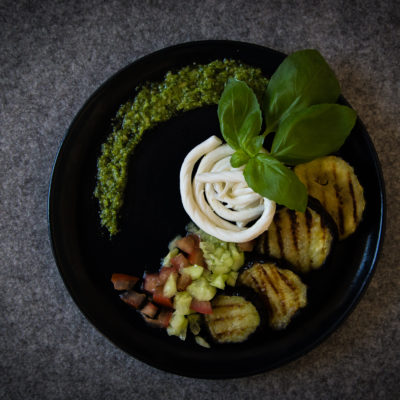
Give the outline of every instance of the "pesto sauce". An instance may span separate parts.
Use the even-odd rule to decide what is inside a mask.
[[[260,69],[254,68],[234,60],[216,60],[204,65],[193,64],[174,72],[169,71],[161,82],[151,82],[139,87],[135,99],[122,105],[118,110],[113,130],[102,147],[100,156],[98,160],[97,184],[94,193],[99,202],[101,225],[107,228],[111,236],[118,232],[118,214],[123,204],[124,192],[127,182],[127,174],[129,157],[145,132],[158,124],[171,118],[180,112],[191,110],[204,106],[218,103],[226,82],[233,77],[246,82],[254,91],[260,100],[268,81],[262,74]]]

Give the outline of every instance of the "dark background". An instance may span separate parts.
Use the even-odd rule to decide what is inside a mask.
[[[292,2],[270,1],[73,1],[0,1],[0,310],[0,399],[139,398],[145,399],[260,398],[291,399],[395,399],[399,394],[400,336],[399,216],[397,202],[400,192],[399,173],[400,7],[399,1],[304,1]],[[270,372],[252,377],[222,381],[209,381],[178,377],[155,369],[130,357],[110,343],[86,320],[71,299],[60,277],[51,252],[47,229],[47,194],[52,164],[64,134],[76,113],[93,91],[111,75],[137,58],[164,47],[182,42],[205,39],[231,39],[256,43],[287,53],[303,48],[318,48],[337,74],[344,95],[364,122],[378,152],[386,182],[388,214],[385,244],[374,276],[361,302],[341,327],[323,343],[302,358]]]

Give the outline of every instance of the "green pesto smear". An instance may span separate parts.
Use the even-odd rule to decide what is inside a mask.
[[[260,101],[268,80],[262,75],[261,70],[246,65],[234,60],[216,60],[204,65],[193,64],[174,72],[169,71],[161,82],[152,82],[139,87],[135,98],[121,106],[117,113],[113,130],[102,147],[98,163],[97,184],[94,193],[99,202],[101,224],[108,229],[111,236],[118,232],[118,216],[123,203],[125,189],[127,182],[127,174],[129,158],[145,132],[161,122],[168,120],[181,112],[192,110],[207,105],[217,104],[223,91],[225,84],[230,77],[246,82],[254,91]]]

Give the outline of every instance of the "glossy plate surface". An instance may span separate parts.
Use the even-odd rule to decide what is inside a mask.
[[[322,269],[301,278],[308,286],[308,304],[284,331],[267,333],[264,337],[250,340],[242,344],[215,346],[205,349],[195,344],[193,340],[182,341],[159,330],[148,327],[137,313],[120,300],[110,281],[112,272],[124,272],[142,276],[144,270],[158,271],[160,259],[166,254],[168,242],[178,234],[183,234],[188,218],[181,205],[178,179],[181,162],[190,149],[210,136],[219,132],[216,106],[202,108],[182,114],[146,133],[131,159],[125,202],[121,215],[121,233],[110,240],[107,233],[100,227],[97,201],[93,196],[96,180],[96,164],[102,144],[111,130],[111,121],[119,106],[133,96],[138,85],[147,81],[161,80],[166,72],[195,62],[206,63],[215,59],[234,58],[261,69],[268,78],[284,58],[284,54],[257,45],[227,41],[204,41],[184,44],[161,50],[136,61],[117,73],[99,88],[85,104],[72,123],[61,146],[54,166],[49,193],[49,230],[55,259],[66,286],[77,305],[96,328],[118,346],[136,358],[158,368],[181,375],[205,378],[223,378],[244,376],[266,371],[304,354],[328,336],[351,311],[359,299],[371,277],[383,237],[385,206],[383,180],[377,156],[367,132],[359,120],[339,154],[354,167],[364,189],[367,204],[363,219],[355,234],[337,245],[330,262]]]

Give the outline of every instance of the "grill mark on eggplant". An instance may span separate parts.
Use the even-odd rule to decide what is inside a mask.
[[[245,330],[245,328],[236,328],[228,331],[220,332],[221,333],[214,332],[216,339],[227,336],[228,333],[230,337],[232,334],[237,332],[242,334]]]
[[[318,185],[319,186],[315,186],[313,191],[311,191],[311,195],[314,195],[314,190],[315,191],[315,197],[320,198],[320,201],[323,206],[326,207],[327,203],[325,188],[328,184],[329,180],[330,179],[326,178],[326,182],[322,182],[316,178],[315,177],[315,181]],[[310,184],[310,189],[312,189],[313,189],[313,187],[311,183]],[[308,172],[306,169],[306,171],[308,177]]]
[[[291,224],[290,226],[291,230],[292,237],[294,246],[298,254],[299,251],[298,242],[298,225],[297,216],[296,212],[292,210],[288,210],[290,220]]]
[[[312,217],[311,213],[308,208],[307,208],[305,212],[305,217],[306,221],[307,231],[309,236],[311,235],[312,221]]]
[[[332,172],[334,181],[333,182],[333,187],[335,192],[337,208],[338,218],[338,225],[340,234],[344,234],[344,220],[342,204],[340,189],[337,181],[337,177],[336,164],[332,162]]]
[[[343,208],[339,201],[338,203],[338,219],[339,231],[341,235],[344,234],[344,221]],[[335,184],[335,190],[337,189]]]
[[[257,288],[260,293],[264,293],[266,291],[262,289],[264,288],[263,287],[259,285],[258,280],[254,277],[252,273],[249,273],[249,275],[253,283]]]
[[[312,240],[312,234],[311,232],[313,217],[308,207],[307,206],[305,213],[305,220],[307,229],[306,234],[307,232],[306,238],[308,246],[307,253],[307,258],[309,263],[313,268],[314,264],[313,259],[311,255],[310,249]]]
[[[329,230],[326,225],[324,221],[324,219],[322,215],[319,215],[320,225],[322,233],[322,239],[323,243],[325,243],[327,235],[329,235]]]
[[[223,317],[213,318],[212,323],[223,321],[228,321],[232,319],[233,319],[232,316],[224,316],[226,317],[221,316]],[[243,319],[247,318],[247,315],[245,314],[234,315],[234,319],[237,321],[243,320]],[[215,308],[214,311],[212,312],[215,312]]]
[[[275,214],[275,218],[276,231],[277,241],[280,252],[280,257],[283,257],[284,253],[283,251],[284,251],[282,238],[281,231],[281,227],[280,225],[281,221],[280,217],[280,213],[279,212]]]
[[[266,279],[273,289],[277,296],[281,305],[283,314],[286,314],[286,308],[285,297],[283,291],[276,288],[274,284],[274,280],[270,277],[268,272],[262,267],[261,268],[262,272]],[[271,274],[275,274],[276,269],[274,268],[270,268],[269,270]],[[278,278],[275,278],[278,283],[279,281],[279,276],[278,274]]]
[[[294,301],[296,305],[296,309],[300,307],[300,300],[298,291],[291,283],[284,274],[283,274],[279,271],[277,271],[283,281],[292,292],[294,296],[293,302]]]
[[[292,285],[292,284],[287,278],[281,271],[277,270],[277,274],[278,273],[280,277],[289,288],[294,292],[296,292],[296,287]]]
[[[251,271],[247,274],[249,275],[252,282],[252,283],[256,286],[252,288],[261,295],[264,300],[264,304],[266,304],[267,309],[269,313],[273,313],[273,308],[271,303],[268,298],[268,296],[266,293],[265,287],[261,286],[258,281],[253,275]],[[265,272],[263,267],[259,265],[258,264],[258,268],[260,268]]]
[[[282,279],[282,273],[276,268],[272,268],[271,271],[275,276],[277,281],[279,282],[279,279],[281,279],[282,283],[286,285],[292,292],[295,292],[291,286],[287,285],[287,284],[286,279]],[[284,290],[280,290],[279,292],[279,296],[281,299],[281,303],[283,312],[286,314],[287,309],[286,302],[288,300]]]
[[[264,278],[269,284],[273,290],[278,296],[279,294],[279,289],[275,287],[274,283],[271,279],[267,271],[261,266],[257,269],[260,271]],[[262,291],[265,292],[265,290]]]
[[[328,229],[329,229],[327,225],[323,215],[319,212],[318,212],[315,210],[314,210],[320,218],[320,225],[323,230]]]
[[[307,220],[306,213],[308,209],[307,205],[306,212],[302,215],[298,214],[299,238],[301,240],[306,244],[306,248],[304,244],[299,250],[298,254],[298,258],[299,262],[296,266],[302,269],[303,265],[307,263],[311,264],[311,256],[310,251],[312,239],[310,230],[307,224]],[[308,261],[304,261],[306,258]]]
[[[358,222],[357,203],[355,195],[354,189],[350,172],[348,172],[347,175],[347,177],[349,185],[349,191],[352,199],[353,211],[353,216],[354,224],[357,224]]]

